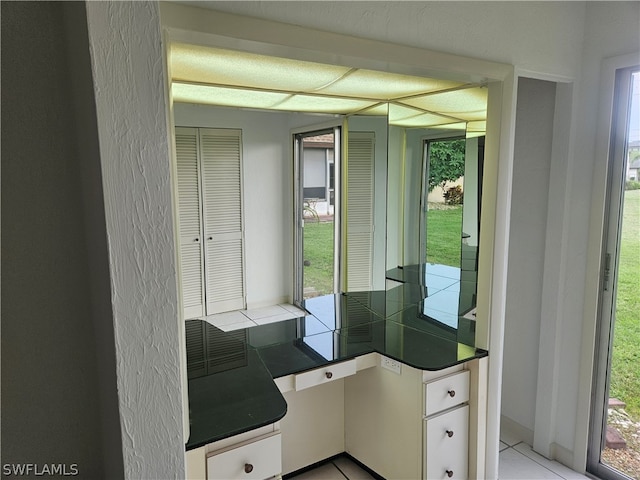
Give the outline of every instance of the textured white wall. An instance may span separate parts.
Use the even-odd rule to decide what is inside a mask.
[[[172,212],[166,93],[158,5],[154,3],[132,2],[88,2],[86,6],[96,102],[110,264],[114,334],[117,359],[117,379],[125,478],[179,478],[184,476],[184,443],[182,431],[182,405],[179,346],[180,342]]]

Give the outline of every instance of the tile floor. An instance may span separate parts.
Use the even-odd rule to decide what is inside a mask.
[[[582,475],[555,461],[551,461],[533,451],[531,447],[525,443],[515,439],[509,438],[503,435],[500,444],[498,477],[502,480],[535,480],[542,479],[589,480],[589,477]]]
[[[276,305],[253,309],[233,311],[201,317],[200,319],[209,323],[226,332],[239,329],[263,325],[270,323],[308,316],[307,312],[289,304]]]
[[[527,444],[518,441],[510,445],[501,441],[499,459],[499,480],[539,480],[544,479],[589,480],[589,478],[574,471],[557,462],[548,460],[534,452]],[[338,458],[313,469],[289,478],[295,480],[374,480],[373,476],[346,457],[338,457]]]
[[[338,457],[313,469],[297,475],[293,477],[288,477],[288,480],[365,480],[373,480],[375,478],[353,461],[346,457]]]

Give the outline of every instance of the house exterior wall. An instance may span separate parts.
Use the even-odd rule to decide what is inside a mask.
[[[327,156],[326,149],[306,148],[304,152],[304,188],[322,188],[322,190],[326,190],[327,170]],[[316,195],[317,198],[323,198],[323,200],[327,193],[323,191],[321,195]]]

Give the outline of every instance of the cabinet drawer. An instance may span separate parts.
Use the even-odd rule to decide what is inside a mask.
[[[431,417],[425,420],[424,434],[425,462],[423,471],[424,479],[467,479],[468,472],[469,406],[465,405],[442,414]]]
[[[249,442],[229,447],[219,451],[211,453],[207,458],[207,480],[233,480],[237,479],[262,480],[282,474],[281,449],[281,435],[278,433]]]
[[[465,370],[425,384],[425,416],[429,416],[433,414],[453,407],[469,400],[469,371]]]
[[[295,375],[295,390],[298,391],[332,381],[351,375],[356,374],[356,360],[354,359],[348,361],[330,365]]]

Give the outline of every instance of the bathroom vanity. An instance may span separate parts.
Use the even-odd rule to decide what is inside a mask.
[[[357,292],[319,297],[304,301],[307,317],[225,332],[201,320],[186,321],[189,388],[190,436],[187,445],[187,478],[216,479],[266,479],[290,473],[344,452],[384,478],[477,478],[483,476],[487,352],[458,342],[445,327],[422,316],[419,302],[420,292],[408,284],[387,291]]]

